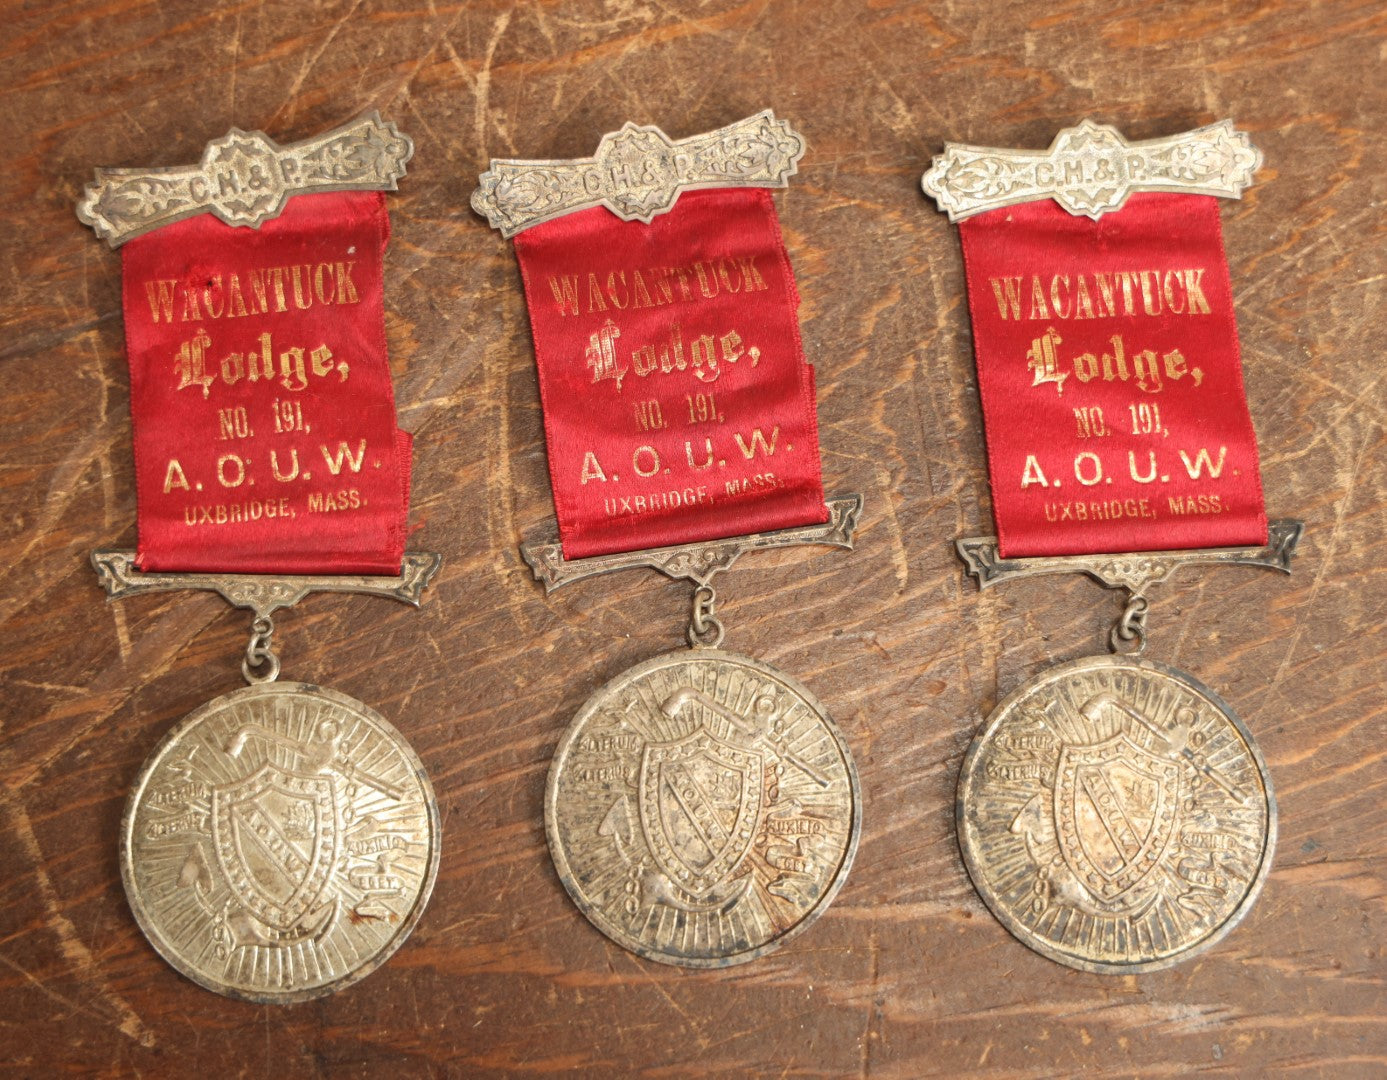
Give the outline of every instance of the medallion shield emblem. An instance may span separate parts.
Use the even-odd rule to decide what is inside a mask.
[[[258,921],[280,932],[291,931],[319,908],[339,854],[341,835],[336,788],[331,776],[295,773],[268,761],[244,779],[213,788],[211,803],[212,838],[219,865],[236,900]]]
[[[1102,742],[1090,745],[1064,745],[1058,760],[1053,794],[1057,841],[1064,860],[1084,888],[1103,903],[1121,905],[1137,893],[1161,863],[1175,834],[1179,816],[1180,765],[1143,747],[1123,731]]]
[[[725,881],[738,867],[751,848],[762,807],[764,760],[761,750],[744,748],[722,739],[703,726],[675,741],[647,744],[642,755],[638,803],[641,824],[657,867],[681,889],[695,896],[703,896]]]

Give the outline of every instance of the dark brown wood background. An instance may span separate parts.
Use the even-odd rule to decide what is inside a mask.
[[[1384,416],[1387,15],[1380,0],[1054,4],[632,0],[508,3],[6,1],[0,70],[0,358],[0,1055],[14,1073],[343,1076],[524,1072],[1035,1077],[1077,1073],[1377,1076],[1387,1073],[1387,766],[1383,704]],[[92,547],[133,543],[135,511],[117,257],[76,221],[72,207],[94,166],[188,163],[232,124],[298,139],[377,107],[418,142],[393,210],[386,290],[387,326],[402,425],[416,433],[413,546],[442,550],[447,561],[421,612],[362,598],[316,597],[278,619],[286,672],[371,702],[404,730],[425,761],[441,801],[445,845],[434,899],[413,937],[386,967],[352,990],[297,1008],[242,1005],[196,989],[160,961],[133,924],[117,875],[117,828],[127,790],[157,739],[191,707],[237,686],[247,618],[211,596],[184,593],[107,605],[86,559]],[[993,921],[969,886],[953,834],[953,784],[968,741],[998,698],[1048,664],[1099,650],[1119,599],[1083,579],[1020,583],[979,596],[950,545],[991,525],[958,236],[916,186],[944,139],[1036,148],[1085,115],[1148,138],[1231,116],[1265,149],[1267,167],[1224,222],[1269,511],[1309,522],[1293,578],[1237,569],[1186,575],[1157,593],[1151,656],[1196,671],[1227,698],[1260,740],[1281,802],[1281,843],[1260,903],[1224,944],[1175,970],[1125,979],[1077,973],[1030,953]],[[560,888],[543,842],[542,797],[549,754],[581,701],[614,673],[679,641],[688,590],[649,574],[622,574],[543,596],[516,554],[518,539],[550,530],[552,514],[526,313],[511,249],[466,203],[489,156],[581,156],[628,118],[681,135],[707,130],[768,106],[795,122],[811,148],[779,208],[801,291],[805,351],[817,366],[826,486],[868,499],[857,552],[780,552],[748,558],[720,587],[730,646],[796,672],[834,712],[857,756],[865,806],[861,851],[845,889],[816,928],[776,954],[730,972],[690,973],[636,960],[589,927]]]

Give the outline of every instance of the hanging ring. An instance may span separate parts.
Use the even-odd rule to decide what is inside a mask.
[[[1131,594],[1122,614],[1110,632],[1110,644],[1113,654],[1138,656],[1143,653],[1146,645],[1149,604],[1144,596]]]
[[[269,616],[262,615],[255,618],[251,626],[251,634],[241,666],[243,675],[248,684],[254,685],[272,682],[277,679],[281,669],[280,660],[273,651],[272,640],[274,629],[273,623]]]
[[[723,624],[715,615],[716,599],[715,590],[708,584],[698,584],[693,593],[690,623],[686,635],[690,646],[696,648],[717,648],[722,642],[725,631]]]

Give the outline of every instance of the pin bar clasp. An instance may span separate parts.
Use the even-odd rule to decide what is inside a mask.
[[[1266,568],[1289,574],[1291,561],[1303,533],[1304,524],[1301,520],[1285,519],[1271,522],[1268,529],[1268,544],[1260,547],[1211,548],[1114,554],[1100,554],[1005,559],[999,556],[997,537],[976,537],[957,540],[956,547],[969,572],[977,578],[980,589],[1018,578],[1061,573],[1083,573],[1109,588],[1124,588],[1135,596],[1143,595],[1150,586],[1163,582],[1178,568],[1193,565],[1239,565]]]
[[[309,594],[317,592],[354,593],[383,597],[419,606],[420,596],[440,568],[442,555],[430,552],[405,552],[400,573],[394,576],[241,574],[141,571],[136,568],[133,550],[94,550],[90,559],[109,598],[113,600],[151,592],[192,590],[217,592],[232,606],[251,610],[259,617],[266,618],[277,609],[291,607]]]
[[[856,529],[863,505],[862,494],[854,493],[826,501],[830,516],[825,523],[688,544],[623,552],[577,559],[565,559],[560,544],[553,542],[521,545],[521,555],[548,593],[566,584],[596,575],[636,568],[651,568],[673,579],[684,579],[707,587],[714,575],[728,568],[743,554],[752,551],[806,544],[820,544],[852,549]]]

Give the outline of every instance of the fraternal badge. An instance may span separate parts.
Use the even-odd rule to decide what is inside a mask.
[[[421,763],[399,733],[373,710],[341,694],[304,684],[280,683],[243,688],[196,709],[166,737],[147,763],[130,797],[121,835],[121,869],[132,910],[148,938],[174,968],[216,993],[264,1003],[296,1002],[341,989],[379,967],[407,937],[427,904],[439,861],[438,815],[432,790]]]
[[[1251,906],[1269,869],[1276,835],[1276,809],[1266,768],[1251,736],[1225,703],[1190,676],[1150,661],[1100,655],[1052,668],[1011,694],[993,713],[969,751],[960,779],[957,806],[960,842],[972,880],[995,915],[1017,938],[1054,960],[1092,972],[1131,973],[1170,966],[1212,945],[1233,928]]]
[[[184,588],[213,591],[254,615],[241,670],[251,688],[218,699],[189,716],[151,760],[130,805],[122,854],[131,907],[156,948],[180,971],[212,990],[260,1001],[293,1001],[338,989],[374,969],[403,941],[427,900],[437,856],[437,817],[429,784],[400,735],[367,707],[333,692],[294,683],[279,684],[272,615],[314,592],[365,593],[416,605],[441,562],[438,554],[406,551],[412,437],[397,428],[384,332],[383,259],[390,229],[383,192],[394,189],[413,148],[409,139],[373,113],[323,136],[281,147],[263,135],[236,130],[209,145],[197,168],[100,170],[77,215],[122,252],[124,314],[135,443],[139,539],[136,551],[98,550],[91,559],[109,599]]]
[[[687,639],[693,651],[656,658],[619,676],[587,702],[565,736],[551,769],[545,812],[551,848],[561,878],[581,910],[612,939],[642,956],[669,963],[711,968],[751,960],[808,925],[835,895],[853,859],[859,813],[852,759],[827,714],[792,678],[718,648],[724,633],[711,580],[748,551],[810,543],[851,548],[862,496],[824,499],[812,370],[802,353],[796,310],[799,302],[769,188],[784,187],[805,149],[802,138],[768,111],[710,134],[673,141],[657,129],[630,125],[602,139],[596,157],[574,161],[492,161],[472,206],[514,243],[529,302],[560,541],[525,544],[520,551],[547,591],[599,574],[643,566],[695,585]]]
[[[560,878],[581,910],[609,937],[645,958],[693,967],[722,967],[755,959],[808,927],[832,900],[845,879],[857,847],[860,816],[857,776],[845,742],[821,704],[796,681],[762,663],[719,650],[697,649],[658,656],[618,676],[589,699],[570,726],[552,762],[545,801],[549,843]]]
[[[148,231],[207,212],[229,225],[254,228],[279,215],[292,194],[352,190],[394,190],[413,151],[412,141],[373,111],[338,129],[282,147],[261,132],[246,132],[233,128],[227,135],[208,144],[197,166],[97,170],[97,181],[88,186],[77,211],[80,220],[91,227],[114,248]]]
[[[1130,144],[1114,129],[1086,121],[1040,152],[949,145],[922,180],[925,191],[961,225],[998,535],[958,540],[957,551],[983,588],[1018,577],[1080,572],[1129,598],[1108,639],[1115,656],[1084,659],[1042,673],[999,705],[970,751],[958,789],[958,829],[969,873],[992,911],[1019,939],[1052,959],[1095,972],[1131,972],[1166,966],[1214,943],[1247,912],[1270,865],[1276,812],[1266,771],[1251,736],[1221,701],[1191,676],[1135,657],[1147,644],[1150,589],[1186,566],[1238,564],[1287,572],[1304,526],[1296,520],[1266,520],[1255,437],[1242,385],[1239,346],[1216,196],[1239,197],[1261,161],[1260,152],[1227,121],[1181,135]]]

